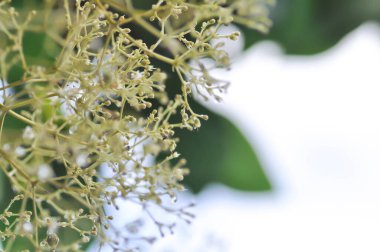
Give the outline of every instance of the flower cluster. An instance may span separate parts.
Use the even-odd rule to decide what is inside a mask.
[[[219,35],[219,27],[236,22],[263,31],[267,30],[270,25],[267,10],[270,0],[156,0],[153,5],[141,6],[141,0],[49,0],[36,4],[36,10],[30,10],[28,6],[14,8],[12,1],[0,1],[0,89],[2,96],[0,103],[0,163],[1,171],[9,181],[15,196],[0,216],[0,235],[5,251],[81,251],[93,237],[119,251],[128,251],[129,237],[111,237],[108,230],[113,230],[112,219],[103,209],[106,204],[117,207],[117,199],[129,200],[141,205],[163,233],[165,228],[172,229],[172,224],[165,225],[157,220],[149,210],[149,205],[156,205],[187,221],[192,217],[187,208],[171,209],[162,203],[165,198],[176,199],[176,193],[184,189],[180,182],[188,172],[185,160],[180,158],[176,150],[176,129],[197,129],[208,116],[195,113],[190,106],[188,99],[192,92],[198,92],[206,98],[218,98],[218,94],[226,88],[226,83],[215,79],[209,73],[212,68],[227,68],[229,64],[228,55],[216,41],[227,38],[236,41],[238,33]],[[24,49],[27,34],[43,36],[48,43],[40,45],[47,56],[30,57]],[[165,92],[165,80],[173,75],[178,77],[181,92],[172,97]],[[21,130],[4,126],[7,120],[17,120],[23,125]],[[9,80],[15,69],[21,69],[22,74],[14,82]],[[171,72],[163,71],[161,66],[170,66]],[[149,34],[149,39],[144,40],[142,34]],[[204,65],[204,58],[213,63]]]

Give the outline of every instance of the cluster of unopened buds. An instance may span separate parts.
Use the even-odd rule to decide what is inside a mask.
[[[162,236],[167,230],[172,231],[174,224],[160,222],[149,209],[153,205],[188,222],[193,217],[187,206],[177,209],[167,207],[167,199],[176,200],[177,193],[185,188],[180,182],[188,172],[185,161],[176,150],[176,131],[182,129],[192,130],[201,127],[201,120],[207,120],[207,115],[201,115],[192,110],[188,99],[192,92],[197,92],[206,98],[219,99],[219,93],[224,92],[228,83],[213,78],[210,73],[213,68],[229,68],[228,54],[223,49],[222,39],[237,40],[239,33],[219,34],[220,28],[235,22],[265,32],[270,24],[267,11],[268,0],[156,0],[153,5],[148,5],[139,0],[51,0],[47,1],[31,1],[21,6],[15,1],[0,1],[0,135],[0,169],[10,186],[9,194],[13,194],[0,217],[0,236],[4,251],[82,251],[93,238],[102,246],[109,245],[116,251],[129,251],[132,240],[152,242],[156,239],[131,232],[125,235],[116,229],[105,209],[106,204],[117,208],[120,199],[138,204],[156,225]],[[167,94],[167,80],[177,80],[178,94]],[[33,38],[42,42],[27,50],[26,40],[33,44]],[[140,226],[137,221],[130,226]]]

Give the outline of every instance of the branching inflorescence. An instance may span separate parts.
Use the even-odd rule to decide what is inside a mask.
[[[153,204],[186,220],[192,217],[185,207],[177,210],[170,209],[162,203],[165,197],[175,200],[177,192],[185,189],[180,183],[186,173],[185,162],[176,151],[175,129],[184,128],[191,130],[199,128],[202,120],[207,120],[207,115],[199,115],[190,107],[188,99],[191,92],[197,92],[206,98],[218,98],[218,94],[225,89],[227,83],[211,78],[209,71],[213,68],[227,68],[229,64],[228,56],[217,39],[237,40],[238,33],[219,35],[219,27],[235,22],[265,32],[270,24],[267,11],[270,0],[157,0],[146,8],[141,7],[141,0],[76,0],[46,0],[38,1],[39,9],[14,8],[12,1],[0,1],[0,89],[2,96],[0,107],[0,164],[2,172],[10,182],[15,196],[0,216],[0,235],[5,251],[80,251],[93,237],[119,251],[128,251],[128,237],[110,236],[108,230],[112,230],[112,216],[108,216],[104,209],[106,203],[117,208],[117,199],[129,200],[141,205],[163,233],[173,227],[159,222],[149,210],[149,205]],[[26,33],[41,34],[49,41],[50,45],[40,45],[45,53],[55,59],[50,61],[43,57],[30,58],[24,50]],[[180,91],[175,97],[168,96],[165,90],[165,80],[172,75],[179,79]],[[16,120],[23,125],[20,130],[4,127],[6,120]],[[22,73],[17,80],[10,81],[13,68],[20,68]],[[150,39],[145,41],[139,34],[145,33]],[[213,64],[202,64],[204,58]],[[172,71],[163,71],[163,66]],[[22,248],[15,243],[26,245]]]

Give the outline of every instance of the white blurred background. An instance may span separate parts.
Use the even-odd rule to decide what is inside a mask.
[[[270,42],[261,42],[236,58],[232,71],[225,73],[218,73],[218,77],[230,80],[232,84],[222,104],[205,103],[207,107],[232,119],[252,142],[274,186],[274,191],[270,193],[243,193],[218,185],[210,186],[197,196],[182,195],[198,202],[194,211],[197,216],[193,224],[179,227],[176,233],[158,242],[154,247],[153,251],[220,251],[243,252],[258,251],[263,252],[294,251],[380,251],[380,61],[380,25],[375,23],[365,23],[347,36],[331,49],[321,54],[313,56],[286,56],[277,44]]]

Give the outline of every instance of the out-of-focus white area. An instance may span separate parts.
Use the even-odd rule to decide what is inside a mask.
[[[150,251],[169,252],[200,252],[217,251],[240,252],[269,252],[290,251],[294,252],[361,251],[380,251],[380,25],[368,22],[351,33],[332,49],[318,56],[298,57],[284,55],[278,45],[268,42],[257,44],[235,61],[232,71],[218,74],[219,78],[231,80],[232,84],[222,104],[205,103],[209,108],[226,116],[235,122],[252,142],[275,188],[273,193],[243,193],[217,185],[210,186],[198,196],[182,196],[196,199],[197,205],[194,211],[198,215],[191,226],[180,226],[175,234],[158,242]]]
[[[235,61],[232,71],[217,76],[231,80],[232,84],[222,104],[205,103],[209,108],[227,116],[237,124],[252,142],[268,172],[275,188],[273,193],[264,194],[239,192],[219,186],[211,186],[197,197],[196,218],[194,224],[178,234],[159,242],[155,251],[212,251],[223,246],[225,251],[238,252],[319,251],[380,251],[380,41],[380,25],[368,22],[351,33],[332,49],[320,55],[304,57],[285,56],[276,44],[267,41],[256,45]]]

